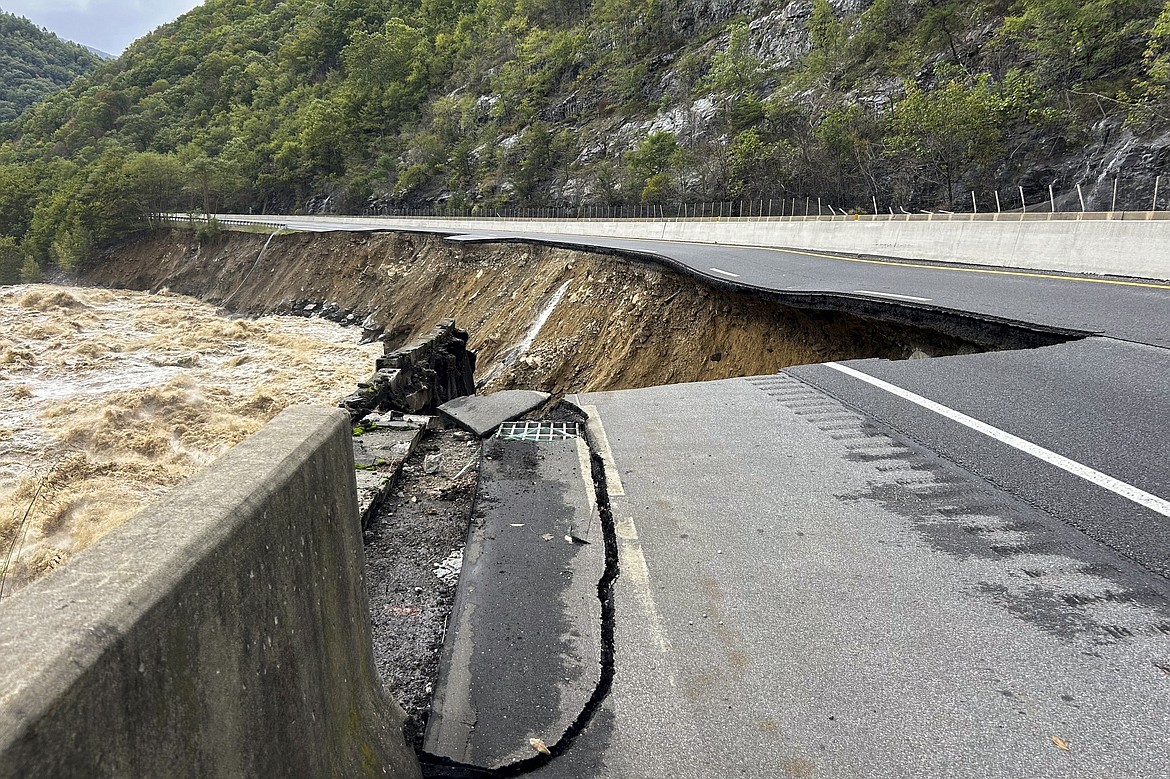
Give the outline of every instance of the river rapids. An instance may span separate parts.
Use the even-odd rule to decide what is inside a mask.
[[[301,404],[333,405],[371,372],[380,344],[358,345],[357,332],[323,320],[273,316],[255,320],[231,319],[211,305],[177,294],[39,285],[0,287],[0,561],[4,570],[2,597],[58,566],[130,518],[134,513],[256,430],[287,406]]]

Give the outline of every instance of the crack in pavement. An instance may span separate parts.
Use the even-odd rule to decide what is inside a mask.
[[[418,753],[424,776],[451,779],[490,779],[519,776],[546,765],[568,751],[576,738],[589,724],[611,690],[615,671],[615,620],[614,585],[620,574],[616,528],[610,504],[604,461],[586,431],[586,440],[590,455],[590,470],[602,526],[605,554],[604,571],[597,585],[597,594],[601,607],[600,673],[598,683],[584,707],[557,742],[548,746],[549,755],[538,753],[530,757],[493,768],[485,768],[423,751]]]

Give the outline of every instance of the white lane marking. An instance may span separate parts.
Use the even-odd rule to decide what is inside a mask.
[[[709,270],[713,272],[718,273],[734,278],[738,278],[741,276],[735,273],[729,272],[712,266]]]
[[[1170,502],[1083,464],[1058,454],[1052,451],[902,388],[841,364],[829,362],[825,366],[851,376],[925,408],[1035,457],[1166,517],[1170,517]]]
[[[584,405],[580,408],[588,415],[587,425],[598,448],[598,453],[602,459],[605,471],[607,492],[610,497],[625,496],[624,487],[614,461],[606,433],[596,405]]]
[[[921,302],[932,302],[931,298],[920,297],[914,296],[880,292],[865,290],[854,290],[853,294],[864,294],[883,297]]]
[[[627,581],[632,585],[633,593],[640,605],[645,619],[645,625],[649,630],[659,651],[666,653],[672,649],[663,627],[661,618],[654,600],[649,571],[632,516],[616,521],[615,526],[619,544],[619,561],[622,579]]]
[[[592,473],[589,449],[586,441],[581,438],[577,438],[577,449],[581,474],[586,490],[589,513],[588,526],[581,532],[574,532],[573,535],[584,541],[589,541],[592,535],[595,522],[599,517],[594,483],[592,479]],[[572,530],[579,531],[574,527]]]

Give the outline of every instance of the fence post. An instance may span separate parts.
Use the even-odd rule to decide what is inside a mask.
[[[1026,208],[1026,203],[1024,195],[1024,190],[1022,186],[1018,187],[1021,200],[1022,208],[1022,213],[1027,213]]]
[[[1084,213],[1086,209],[1085,206],[1081,184],[1078,182],[1076,186],[1081,209],[1081,212]]]
[[[1115,178],[1113,188],[1111,209],[1111,213],[1116,211],[1117,196],[1118,184],[1118,178],[1116,175]]]
[[[1001,205],[999,195],[997,189],[994,194],[995,194],[995,198],[996,206],[997,213],[1001,213]]]
[[[971,195],[973,207],[973,213],[977,215],[978,211],[975,191],[971,191]]]
[[[1160,175],[1156,177],[1156,178],[1153,196],[1152,205],[1151,211],[1157,211],[1157,201],[1160,182]]]
[[[1055,212],[1054,187],[1054,183],[1050,183],[1049,187],[1051,212]]]

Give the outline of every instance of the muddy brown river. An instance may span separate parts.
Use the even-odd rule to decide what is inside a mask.
[[[229,318],[214,306],[177,294],[39,285],[0,287],[0,524],[0,564],[5,567],[3,597],[100,539],[147,504],[256,430],[286,406],[303,403],[332,405],[371,373],[380,344],[358,346],[358,332],[320,319],[274,316],[251,320]]]

